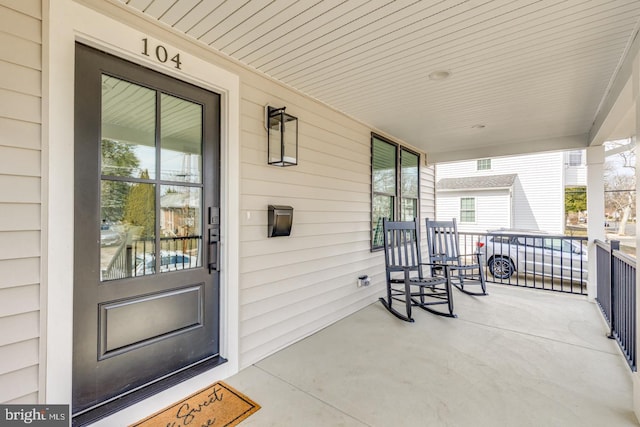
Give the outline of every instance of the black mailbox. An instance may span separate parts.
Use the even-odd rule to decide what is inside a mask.
[[[293,212],[293,208],[291,206],[269,205],[268,210],[268,237],[289,236],[291,232]]]

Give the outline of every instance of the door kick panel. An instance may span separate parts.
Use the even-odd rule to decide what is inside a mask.
[[[203,304],[204,284],[120,301],[99,304],[99,323],[100,359],[110,357],[176,334],[190,330],[203,325]]]

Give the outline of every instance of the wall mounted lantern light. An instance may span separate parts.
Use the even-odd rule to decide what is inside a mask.
[[[298,157],[298,119],[295,117],[285,112],[286,107],[278,108],[271,107],[267,105],[265,108],[265,124],[268,134],[268,164],[278,166],[290,166],[297,165]]]

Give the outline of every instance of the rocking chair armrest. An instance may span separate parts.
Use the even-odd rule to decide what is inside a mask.
[[[414,271],[418,270],[419,266],[397,266],[391,265],[393,266],[387,266],[386,269],[390,272],[399,272],[410,271]]]
[[[459,258],[462,257],[481,256],[485,255],[481,252],[473,252],[475,253],[466,254],[462,254],[458,255]]]
[[[477,261],[478,264],[482,264],[482,259],[484,256],[484,254],[480,252],[476,252],[476,253],[460,255],[458,257],[458,261],[460,264],[465,263],[461,260],[466,257],[471,257],[478,260]]]
[[[421,265],[432,266],[437,267],[449,267],[449,264],[434,262],[422,262],[418,264]]]
[[[473,268],[477,268],[477,264],[470,264],[466,265],[451,265],[449,266],[449,270],[453,270],[460,271],[468,270]]]

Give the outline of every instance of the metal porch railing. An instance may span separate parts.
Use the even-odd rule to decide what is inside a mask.
[[[596,239],[597,296],[596,300],[610,329],[609,337],[617,341],[632,371],[637,371],[636,315],[636,260],[620,251],[620,241],[612,241],[608,244]]]
[[[487,281],[495,283],[587,295],[587,238],[581,237],[526,233],[481,233],[459,232],[461,253],[470,254],[480,251],[483,255]],[[610,330],[609,337],[617,341],[632,371],[637,370],[636,315],[636,260],[620,251],[620,244],[617,240],[607,243],[596,240],[596,259],[591,261],[596,263],[596,275],[597,301]]]
[[[123,242],[112,257],[106,269],[101,272],[101,280],[106,281],[141,276],[155,272],[155,238],[141,239]],[[191,268],[201,265],[200,257],[201,255],[202,235],[182,237],[160,237],[161,267],[166,265],[173,269],[180,269]]]
[[[587,238],[571,236],[529,233],[503,232],[477,233],[469,232],[459,232],[460,249],[463,254],[472,254],[479,250],[483,257],[482,262],[486,270],[486,281],[495,283],[530,288],[585,295],[587,294]]]

